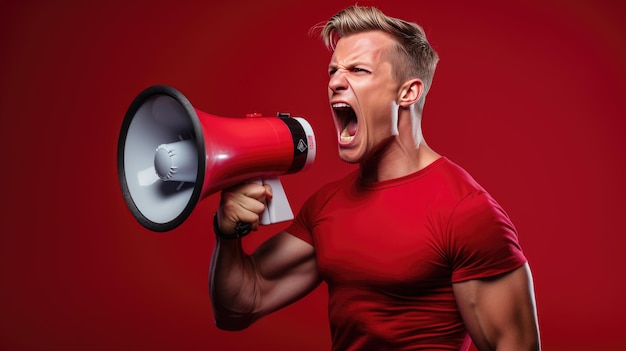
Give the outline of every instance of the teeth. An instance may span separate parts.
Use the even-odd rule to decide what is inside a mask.
[[[349,133],[347,128],[345,128],[340,135],[340,140],[343,142],[347,142],[345,143],[352,141],[354,138],[354,136],[351,136]]]
[[[350,105],[349,105],[345,103],[336,103],[332,104],[332,107],[335,108],[350,108]]]

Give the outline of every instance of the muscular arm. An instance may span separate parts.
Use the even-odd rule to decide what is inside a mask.
[[[481,280],[472,280],[453,284],[454,293],[463,319],[474,343],[479,350],[540,350],[540,343],[531,273],[527,264],[509,273],[491,279]]]
[[[244,329],[259,318],[299,299],[314,289],[320,282],[315,260],[314,248],[308,243],[284,231],[264,242],[251,256],[245,253],[240,239],[232,240],[217,240],[210,268],[210,291],[216,325],[221,329],[232,330]],[[249,184],[233,193],[223,194],[220,209],[220,222],[223,230],[232,231],[233,224],[239,220],[257,225],[259,216],[264,206],[256,200],[262,200],[261,188]]]

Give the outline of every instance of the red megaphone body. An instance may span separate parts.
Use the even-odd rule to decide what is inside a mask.
[[[180,225],[189,215],[199,200],[224,188],[247,181],[262,180],[270,183],[274,189],[274,196],[261,224],[266,224],[291,219],[293,215],[278,179],[279,175],[298,172],[309,167],[314,161],[316,148],[313,130],[305,119],[283,115],[275,117],[264,117],[257,114],[240,117],[225,117],[217,116],[195,109],[179,91],[169,86],[153,86],[140,93],[131,104],[124,119],[118,145],[118,174],[125,201],[136,219],[146,228],[156,231],[168,231]]]

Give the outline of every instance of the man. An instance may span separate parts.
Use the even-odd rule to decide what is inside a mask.
[[[244,252],[237,232],[243,222],[256,229],[265,199],[272,196],[271,188],[253,184],[246,184],[223,191],[220,206],[215,217],[215,230],[218,238],[211,266],[211,293],[217,327],[229,330],[241,330],[260,318],[301,298],[325,281],[329,292],[329,313],[333,350],[467,350],[472,340],[480,350],[536,350],[540,349],[531,273],[518,242],[515,228],[499,204],[461,168],[435,152],[426,144],[421,131],[421,115],[438,58],[419,25],[388,17],[375,8],[353,6],[338,13],[322,28],[322,36],[333,53],[329,67],[329,100],[337,132],[340,157],[345,161],[359,164],[359,170],[343,179],[323,187],[306,202],[295,220],[287,229],[266,241],[250,256]]]

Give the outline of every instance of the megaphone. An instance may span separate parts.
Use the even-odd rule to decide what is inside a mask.
[[[273,187],[273,195],[261,220],[262,225],[293,219],[293,214],[278,176],[298,172],[309,168],[316,158],[316,144],[313,130],[305,119],[284,114],[270,117],[252,114],[241,117],[224,117],[212,115],[194,108],[184,95],[170,86],[156,85],[143,90],[132,102],[124,118],[118,143],[117,161],[119,181],[126,204],[137,221],[149,230],[161,232],[172,230],[184,222],[192,212],[198,201],[224,188],[249,181],[268,183]]]

